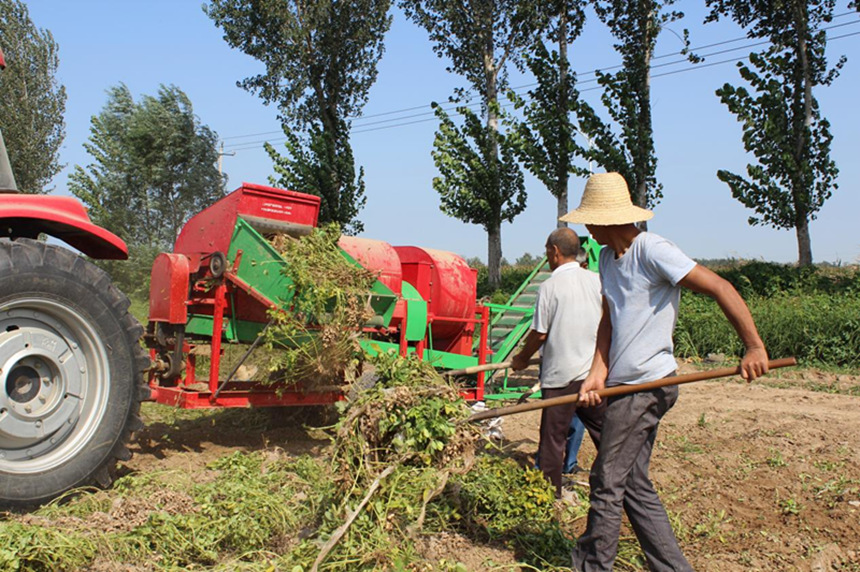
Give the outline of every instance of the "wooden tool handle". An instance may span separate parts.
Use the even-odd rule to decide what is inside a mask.
[[[494,371],[508,368],[512,365],[512,361],[506,361],[493,364],[478,365],[456,370],[451,370],[442,374],[449,377],[453,376],[473,374],[486,371]],[[540,363],[540,358],[532,358],[528,363],[531,365],[536,365]]]
[[[610,397],[653,390],[657,388],[741,374],[741,366],[733,368],[723,368],[719,369],[663,378],[656,381],[640,384],[622,384],[600,390],[596,393],[603,399]],[[466,419],[467,422],[475,422],[487,419],[535,410],[579,401],[578,393],[565,396],[488,410],[475,414]],[[794,357],[779,359],[768,361],[768,369],[774,369],[796,365],[797,361]]]

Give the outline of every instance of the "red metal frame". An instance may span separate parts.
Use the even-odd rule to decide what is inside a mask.
[[[154,373],[151,378],[152,399],[158,403],[192,409],[227,407],[253,407],[325,405],[344,399],[344,394],[337,390],[305,390],[300,388],[231,382],[214,398],[222,381],[219,376],[222,344],[222,336],[214,333],[223,331],[225,313],[228,308],[228,292],[234,289],[258,295],[252,287],[235,277],[236,265],[210,290],[203,291],[203,286],[197,283],[192,289],[192,296],[186,301],[189,307],[210,307],[213,318],[213,334],[210,341],[210,363],[206,389],[202,391],[189,388],[198,383],[196,376],[196,356],[193,352],[193,345],[185,343],[182,351],[186,355],[185,376],[177,386],[159,386]],[[476,315],[471,318],[436,318],[428,315],[428,321],[454,321],[468,324],[467,329],[472,332],[476,324],[480,324],[478,352],[478,364],[487,364],[490,309],[481,305],[476,308]],[[482,400],[484,396],[485,373],[478,373],[476,387],[460,390],[465,400],[474,401]],[[405,337],[406,324],[404,319],[399,332],[399,354],[406,356],[408,348]],[[416,355],[422,359],[429,343],[428,336],[416,344]],[[195,291],[203,296],[194,296]]]
[[[156,386],[152,387],[153,400],[159,403],[189,409],[206,409],[226,407],[260,407],[328,405],[346,398],[342,391],[288,391],[270,386],[244,384],[240,386],[229,384],[214,400],[212,392],[190,390],[183,386],[166,387]]]

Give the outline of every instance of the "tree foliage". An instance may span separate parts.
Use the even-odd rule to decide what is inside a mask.
[[[492,236],[493,229],[498,229],[503,221],[509,222],[526,208],[526,195],[523,174],[517,165],[512,146],[508,144],[504,135],[483,124],[480,118],[467,107],[459,107],[456,111],[464,116],[463,125],[459,128],[438,104],[433,105],[440,124],[434,143],[433,159],[441,175],[433,179],[433,187],[440,194],[442,211],[448,215],[473,224],[481,225]],[[495,156],[497,145],[500,151],[500,157]]]
[[[579,99],[575,105],[580,129],[589,139],[588,147],[580,146],[580,153],[588,160],[596,162],[608,171],[620,172],[627,181],[634,203],[643,207],[654,207],[662,198],[662,186],[656,180],[657,160],[654,147],[650,95],[650,75],[651,61],[658,36],[666,25],[683,17],[682,12],[667,10],[676,0],[595,0],[594,5],[598,17],[606,24],[617,41],[613,47],[621,55],[623,67],[615,73],[596,71],[597,81],[603,89],[601,100],[611,121],[607,123],[586,101]],[[684,34],[685,52],[689,44],[686,30]]]
[[[570,173],[585,175],[587,171],[573,165],[573,159],[579,148],[573,143],[576,133],[571,114],[580,95],[576,87],[576,74],[569,68],[568,47],[580,34],[585,21],[584,4],[581,0],[559,0],[548,4],[550,24],[546,39],[538,37],[524,63],[538,84],[523,97],[510,90],[509,97],[517,109],[522,109],[523,121],[511,120],[511,140],[518,157],[524,165],[557,198],[557,218],[568,212],[568,183]],[[550,51],[546,45],[554,42],[558,48]],[[560,227],[567,224],[559,222]]]
[[[823,117],[812,91],[815,86],[830,85],[845,62],[844,56],[830,69],[825,58],[826,32],[820,27],[832,20],[834,0],[789,0],[778,5],[767,0],[708,0],[712,10],[708,22],[727,15],[746,30],[749,37],[767,39],[771,45],[763,52],[750,54],[750,65],[738,63],[741,77],[753,90],[726,84],[715,93],[743,125],[743,141],[745,149],[756,157],[757,163],[747,165],[747,177],[724,170],[717,171],[718,178],[729,186],[734,197],[759,215],[748,218],[750,225],[765,224],[777,228],[796,229],[799,263],[803,266],[813,264],[808,225],[836,187],[837,166],[830,158],[831,135],[829,122]]]
[[[205,9],[210,18],[224,31],[224,38],[229,44],[263,63],[267,71],[240,81],[238,85],[262,98],[268,104],[276,104],[287,139],[287,157],[281,157],[269,146],[269,152],[282,176],[278,184],[287,186],[306,185],[295,189],[322,197],[320,222],[336,222],[354,231],[361,231],[361,224],[355,217],[364,203],[364,186],[360,175],[356,180],[353,156],[349,141],[350,117],[359,114],[377,77],[377,64],[384,50],[383,38],[391,23],[390,0],[347,0],[340,2],[325,0],[213,0]]]
[[[495,101],[499,89],[507,82],[506,66],[509,61],[517,62],[522,56],[522,50],[529,46],[542,16],[535,3],[512,0],[476,0],[465,5],[457,0],[401,0],[400,4],[406,16],[428,32],[435,53],[441,58],[446,58],[451,62],[448,71],[465,77],[472,88],[484,102]]]
[[[400,4],[408,18],[428,31],[435,54],[450,61],[449,71],[465,77],[472,90],[459,89],[455,99],[466,98],[470,90],[479,96],[485,129],[480,132],[476,127],[474,114],[466,115],[463,129],[457,130],[437,106],[437,112],[441,122],[435,145],[434,157],[443,177],[434,179],[434,188],[442,195],[442,211],[467,222],[481,225],[488,231],[488,268],[490,285],[497,288],[501,281],[501,220],[511,220],[524,209],[525,190],[517,190],[512,171],[520,169],[515,163],[500,165],[500,152],[514,159],[510,149],[500,151],[504,137],[499,133],[500,110],[497,96],[507,83],[507,63],[518,63],[545,21],[537,3],[508,0],[475,0],[465,5],[458,0],[401,0]],[[485,186],[463,192],[463,174]],[[455,167],[451,162],[471,157],[481,157],[476,163],[464,163]],[[481,174],[470,174],[470,168],[481,165]],[[473,148],[473,154],[463,152],[464,146]],[[486,185],[502,185],[508,179],[507,187]],[[455,177],[450,181],[443,180],[449,176]],[[473,143],[465,143],[471,136]]]
[[[91,119],[91,135],[84,147],[94,160],[85,167],[76,166],[69,180],[70,191],[89,207],[92,221],[120,235],[137,255],[132,265],[146,277],[151,258],[158,250],[170,249],[183,225],[189,218],[222,196],[224,192],[224,181],[217,168],[217,136],[194,115],[192,104],[184,92],[175,86],[161,86],[157,96],[145,96],[136,103],[128,88],[121,84],[108,90],[108,100],[101,112]],[[132,282],[135,278],[133,271],[128,278]]]
[[[45,193],[51,180],[63,167],[59,162],[59,149],[65,136],[63,115],[65,111],[66,89],[55,79],[59,63],[58,46],[50,32],[36,27],[30,18],[26,5],[19,0],[0,0],[0,43],[6,58],[8,67],[0,76],[0,125],[6,144],[10,161],[20,191],[30,193]]]
[[[277,177],[269,177],[272,185],[306,191],[313,189],[315,194],[321,197],[321,213],[326,213],[325,222],[337,222],[346,234],[357,234],[363,230],[363,225],[357,216],[366,203],[363,167],[356,176],[352,149],[348,144],[340,149],[329,134],[316,127],[312,127],[305,141],[295,132],[285,128],[287,155],[282,157],[270,144],[266,144],[266,149],[273,161]]]

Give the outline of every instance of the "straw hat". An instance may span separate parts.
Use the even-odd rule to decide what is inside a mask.
[[[626,224],[649,220],[653,217],[653,212],[632,204],[627,184],[624,178],[619,173],[597,173],[590,176],[587,182],[581,202],[578,208],[559,218],[563,222],[601,226]]]

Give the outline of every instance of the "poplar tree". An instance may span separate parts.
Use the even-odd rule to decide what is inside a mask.
[[[440,123],[436,136],[432,156],[441,176],[433,178],[433,187],[440,195],[440,208],[446,214],[472,224],[481,225],[491,237],[497,232],[502,222],[510,222],[526,208],[526,194],[523,174],[517,163],[512,144],[508,144],[505,135],[485,125],[477,115],[467,107],[457,107],[457,112],[463,116],[462,126],[458,127],[449,116],[438,104],[433,105]],[[499,242],[497,265],[502,266],[501,247]],[[492,290],[499,286],[488,282]]]
[[[276,104],[287,141],[287,156],[280,156],[270,144],[267,149],[280,176],[272,183],[321,196],[320,222],[339,222],[347,232],[360,232],[364,227],[356,217],[365,200],[362,170],[356,176],[353,156],[349,138],[350,118],[359,114],[377,77],[377,64],[384,51],[383,37],[391,25],[390,0],[213,0],[204,10],[222,31],[228,44],[264,63],[265,72],[238,82],[239,86],[261,97],[266,104]]]
[[[91,134],[84,147],[94,161],[85,166],[76,165],[69,178],[69,190],[85,204],[94,223],[109,229],[121,236],[129,245],[130,261],[102,263],[124,290],[130,292],[146,290],[152,260],[159,251],[171,249],[182,227],[190,217],[207,207],[224,194],[224,180],[217,168],[218,153],[216,149],[217,135],[199,120],[187,95],[176,86],[161,86],[156,96],[145,96],[137,103],[126,86],[121,84],[108,90],[108,100],[101,112],[91,119]]]
[[[837,185],[838,168],[830,158],[831,135],[829,122],[822,115],[812,88],[831,85],[846,61],[843,56],[829,69],[825,58],[826,34],[821,25],[831,22],[835,2],[831,0],[707,0],[712,11],[705,22],[728,16],[746,30],[749,38],[769,40],[771,46],[760,52],[750,54],[750,64],[738,63],[741,77],[751,89],[726,84],[715,92],[743,126],[743,142],[746,150],[754,155],[758,162],[747,165],[746,177],[723,169],[717,172],[718,178],[729,186],[734,198],[757,213],[748,220],[750,225],[764,224],[776,228],[795,229],[798,246],[798,261],[801,266],[811,265],[813,261],[809,225]]]
[[[58,45],[49,31],[37,28],[31,19],[26,5],[19,0],[0,0],[0,44],[8,67],[0,75],[0,124],[11,164],[19,190],[26,193],[43,193],[49,191],[47,187],[51,180],[63,167],[59,162],[59,150],[65,136],[64,118],[66,91],[56,78],[59,62]]]
[[[468,178],[483,183],[481,190],[462,187],[462,177],[455,176],[449,181],[434,179],[434,188],[442,194],[442,211],[466,222],[483,225],[488,235],[488,282],[491,288],[498,288],[501,283],[501,222],[511,220],[525,208],[525,190],[517,190],[516,177],[510,171],[514,165],[500,165],[501,155],[510,152],[503,149],[505,142],[499,131],[500,116],[499,95],[507,84],[506,65],[519,62],[541,24],[541,15],[535,3],[512,0],[475,0],[465,4],[458,0],[403,0],[399,3],[408,18],[427,31],[436,54],[450,62],[448,70],[464,77],[479,99],[483,123],[483,132],[478,130],[467,114],[463,129],[455,129],[436,108],[441,123],[435,142],[434,160],[444,180],[451,173],[479,169]],[[464,138],[472,138],[471,146],[482,158],[471,164],[452,165],[467,156],[449,152],[462,147]],[[480,197],[481,210],[475,210],[475,197]],[[465,96],[467,90],[459,90],[459,97]],[[505,181],[512,182],[502,187]]]
[[[601,100],[611,121],[607,123],[588,103],[581,99],[576,102],[576,113],[581,131],[588,136],[589,143],[587,147],[577,144],[579,152],[585,159],[595,162],[608,171],[620,172],[627,182],[634,204],[647,208],[655,206],[662,197],[662,186],[656,180],[657,160],[654,147],[651,105],[651,62],[658,36],[666,25],[683,17],[681,12],[665,9],[674,4],[676,0],[595,0],[594,7],[599,19],[606,24],[617,41],[613,46],[621,56],[623,68],[613,73],[596,71],[597,81],[603,89]],[[684,53],[690,45],[684,30]]]
[[[585,21],[584,4],[581,0],[557,0],[546,5],[550,23],[545,38],[537,37],[531,52],[524,59],[524,65],[533,75],[537,84],[523,97],[510,90],[509,97],[517,109],[522,109],[523,120],[509,119],[511,127],[511,142],[521,163],[557,198],[557,219],[568,212],[568,182],[571,173],[585,175],[588,171],[575,166],[573,162],[578,148],[574,143],[577,131],[571,116],[579,97],[576,85],[576,74],[571,69],[568,53],[570,45],[580,35]],[[557,221],[557,227],[567,226],[564,222]],[[551,51],[546,44],[556,47]]]

